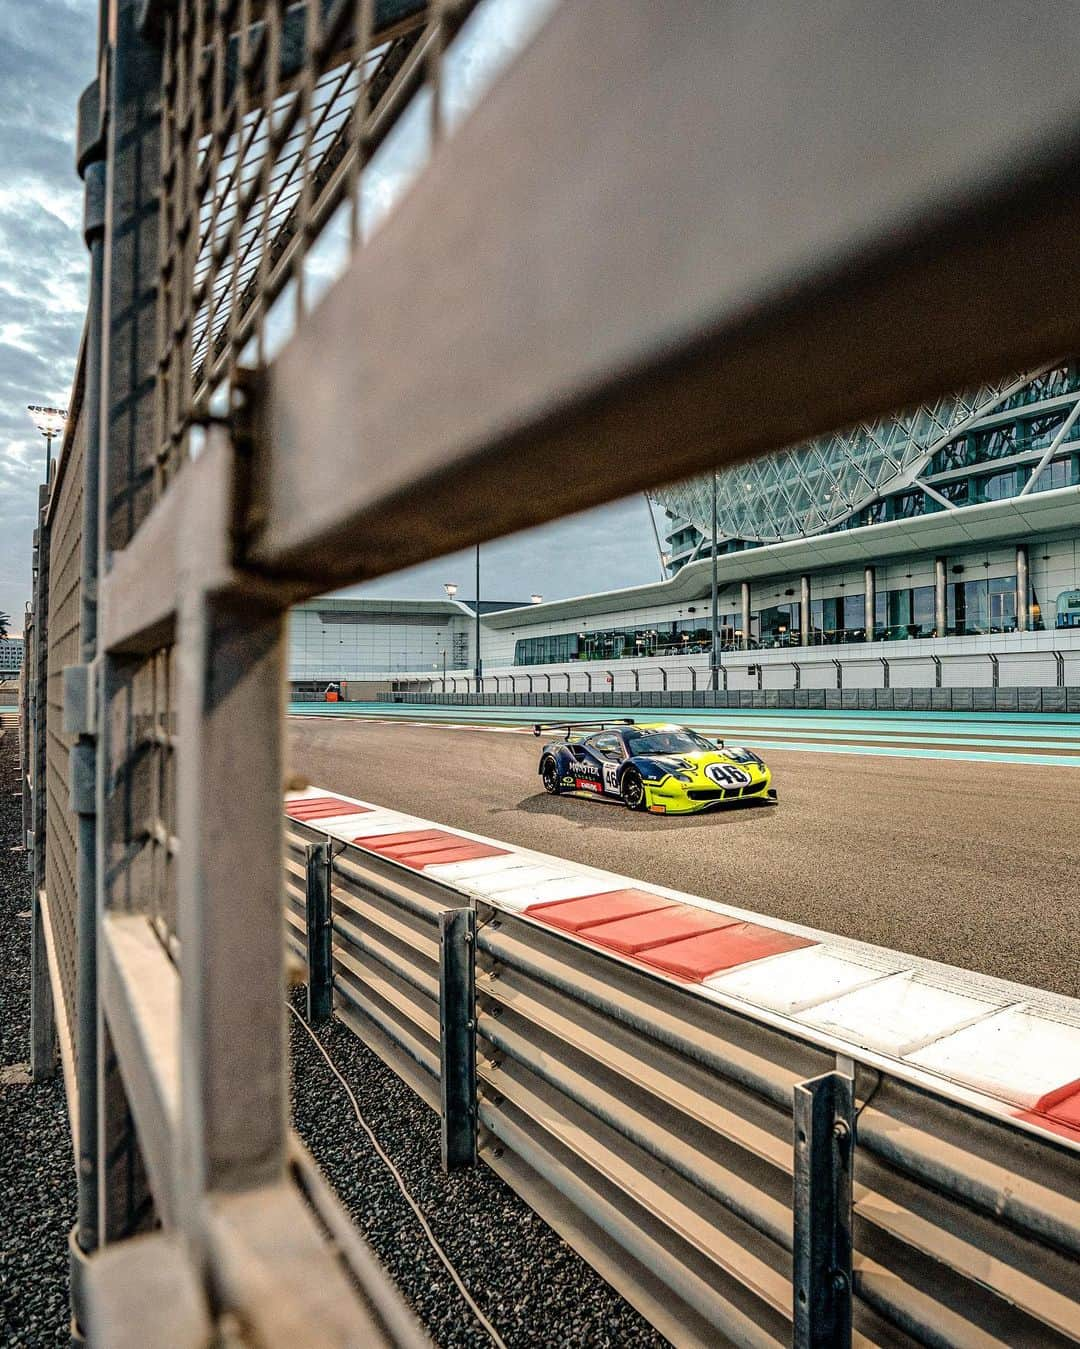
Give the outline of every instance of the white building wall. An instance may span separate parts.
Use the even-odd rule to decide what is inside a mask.
[[[471,619],[465,615],[422,613],[405,610],[398,614],[351,613],[345,610],[296,608],[290,613],[288,673],[293,681],[341,679],[345,680],[410,670],[441,671],[445,651],[447,669],[472,669]]]

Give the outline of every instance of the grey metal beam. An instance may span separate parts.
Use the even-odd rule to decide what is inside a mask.
[[[1069,56],[1080,35],[1080,10],[1068,0],[1046,0],[1023,11],[985,1],[924,11],[883,3],[836,3],[807,16],[781,0],[720,6],[701,0],[678,9],[620,0],[566,0],[515,67],[445,146],[268,373],[261,399],[247,554],[257,567],[308,577],[313,587],[362,579],[950,390],[980,376],[1037,363],[1075,345],[1080,325],[1075,239],[1080,210],[1080,72]]]
[[[282,1182],[237,1194],[216,1195],[207,1203],[207,1221],[215,1301],[224,1310],[236,1310],[252,1340],[267,1349],[294,1349],[298,1346],[351,1345],[380,1349],[396,1341],[397,1322],[389,1328],[375,1306],[364,1306],[330,1247],[323,1240],[312,1213],[293,1186]]]
[[[851,1344],[852,1320],[852,1155],[854,1146],[853,1081],[837,1071],[794,1086],[794,1156],[793,1343],[797,1349],[838,1349]]]
[[[180,990],[178,974],[145,916],[107,914],[103,920],[99,958],[101,1002],[135,1123],[157,1210],[165,1225],[175,1225],[178,1217],[177,1190],[179,1111]]]
[[[214,1339],[212,1316],[191,1254],[178,1234],[158,1232],[106,1247],[88,1266],[86,1276],[87,1333],[90,1343],[112,1349],[202,1349]]]
[[[102,650],[115,654],[145,654],[170,642],[174,632],[178,591],[178,517],[182,512],[187,473],[182,471],[171,489],[156,504],[127,546],[113,553],[109,572],[102,579]]]
[[[183,1035],[181,1075],[185,1224],[196,1243],[204,1236],[200,1215],[204,1195],[215,1190],[241,1190],[281,1180],[286,1163],[285,958],[281,904],[281,733],[284,681],[284,616],[281,607],[245,590],[228,565],[234,458],[225,436],[215,432],[195,465],[183,503],[182,532],[185,542],[179,623],[178,688],[177,832],[183,843],[178,859],[177,888]],[[245,1045],[245,1072],[237,1075],[235,1055],[239,1044]]]
[[[155,399],[160,177],[161,49],[142,39],[136,28],[136,0],[114,0],[101,7],[103,49],[99,68],[102,80],[96,117],[89,106],[79,148],[88,155],[104,130],[105,170],[100,316],[95,316],[95,360],[86,397],[97,400],[97,413],[88,429],[95,429],[99,459],[96,562],[99,579],[109,571],[111,552],[125,546],[151,506],[155,463]],[[132,782],[139,776],[131,765],[126,739],[130,669],[108,654],[98,642],[97,706],[95,904],[98,920],[111,905],[150,906],[137,864],[142,848],[132,845]],[[97,1232],[91,1232],[80,1201],[80,1229],[97,1243],[128,1236],[151,1218],[149,1196],[107,1022],[98,1016],[97,1083],[85,1105],[98,1119]],[[107,618],[107,599],[98,588],[97,633]]]
[[[324,1022],[333,1014],[332,893],[330,871],[330,841],[306,845],[306,900],[305,913],[307,937],[307,1019],[313,1024]]]
[[[475,1022],[475,908],[448,909],[439,915],[440,949],[440,1052],[441,1156],[444,1172],[475,1164],[477,1141],[476,1029]]]

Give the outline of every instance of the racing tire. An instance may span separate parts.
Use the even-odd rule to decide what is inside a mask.
[[[544,788],[548,794],[557,795],[561,791],[558,766],[553,758],[548,755],[541,765],[541,775]]]
[[[624,802],[629,809],[635,811],[644,811],[648,809],[647,794],[643,779],[637,769],[632,767],[627,769],[622,779],[621,787]]]

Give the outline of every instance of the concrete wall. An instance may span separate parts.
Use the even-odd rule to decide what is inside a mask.
[[[1080,687],[1080,630],[1048,632],[769,650],[723,654],[720,687],[731,691],[844,690],[963,688],[967,689]],[[662,658],[523,667],[485,665],[484,692],[507,694],[586,694],[606,694],[665,692],[677,692],[705,691],[711,682],[708,657],[698,656],[676,661]],[[403,681],[441,692],[441,675],[417,670]],[[467,672],[447,679],[446,692],[473,690],[475,682]]]

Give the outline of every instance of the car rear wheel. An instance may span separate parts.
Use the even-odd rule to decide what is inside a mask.
[[[647,797],[644,782],[639,772],[634,768],[627,768],[622,780],[622,790],[623,800],[629,809],[639,811],[647,810]]]
[[[554,759],[549,756],[545,758],[541,766],[542,781],[546,792],[550,794],[559,794],[560,788],[558,767]]]

